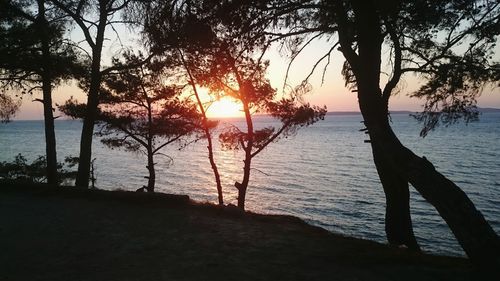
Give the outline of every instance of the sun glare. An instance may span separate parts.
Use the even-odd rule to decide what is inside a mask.
[[[241,104],[238,103],[227,98],[223,98],[211,104],[207,111],[207,116],[212,118],[216,117],[220,118],[233,117],[239,117],[243,116],[242,108]]]

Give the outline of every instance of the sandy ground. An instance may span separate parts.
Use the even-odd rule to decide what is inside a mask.
[[[180,197],[122,192],[82,191],[74,188],[14,187],[0,183],[0,280],[49,280],[53,281],[82,280],[478,280],[480,272],[472,268],[466,259],[432,256],[412,253],[373,242],[340,236],[309,225],[294,217],[250,214],[191,202],[185,197]]]

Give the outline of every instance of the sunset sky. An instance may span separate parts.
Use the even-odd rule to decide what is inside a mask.
[[[338,51],[333,51],[331,61],[326,73],[324,84],[320,84],[324,65],[320,63],[310,81],[314,89],[305,97],[305,101],[321,106],[326,105],[329,111],[359,111],[356,94],[345,88],[343,80],[340,73],[343,61],[343,55]],[[288,84],[292,86],[298,85],[310,72],[315,62],[327,52],[332,44],[324,40],[319,40],[307,47],[303,52],[293,63],[290,70]],[[400,93],[392,97],[390,101],[390,110],[402,110],[419,111],[423,102],[417,99],[410,99],[407,95],[417,88],[420,82],[417,76],[409,74],[405,76],[400,84]],[[269,52],[266,56],[270,61],[270,66],[268,70],[268,75],[274,88],[278,89],[278,93],[282,93],[283,84],[289,59],[278,52],[276,48]],[[22,120],[28,120],[43,119],[43,109],[41,103],[31,101],[36,97],[24,96],[23,104],[15,119]],[[85,95],[73,81],[56,88],[53,93],[53,99],[56,104],[61,104],[72,96],[81,101],[86,101]],[[500,108],[500,88],[486,89],[478,102],[479,107],[489,107]],[[214,104],[209,112],[212,117],[221,116],[227,116],[232,114],[237,115],[236,105],[232,105],[228,99],[221,104]],[[121,27],[121,42],[130,42],[128,46],[132,46],[140,39],[136,33]],[[107,65],[109,58],[115,54],[118,47],[117,39],[108,41],[104,52],[105,58],[102,64]],[[72,30],[71,35],[73,40],[78,41],[79,34],[78,30]],[[496,55],[499,56],[500,52],[498,45]],[[382,80],[382,87],[385,82]],[[381,79],[385,79],[383,74]]]

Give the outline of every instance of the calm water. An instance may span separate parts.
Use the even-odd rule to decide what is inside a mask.
[[[299,131],[297,135],[272,144],[255,159],[247,199],[247,210],[263,213],[288,214],[300,217],[311,223],[338,233],[385,242],[384,225],[384,195],[373,163],[369,145],[364,143],[365,135],[358,131],[361,127],[361,115],[327,116],[326,120]],[[393,115],[393,126],[403,143],[419,155],[424,155],[444,174],[460,186],[469,196],[497,232],[500,232],[500,113],[484,113],[480,121],[466,126],[462,124],[437,130],[424,139],[418,137],[419,126],[412,118],[402,114]],[[217,195],[203,140],[180,150],[174,144],[163,151],[175,160],[169,167],[167,157],[157,156],[157,187],[159,191],[171,193],[186,194],[196,200],[216,202]],[[145,184],[146,159],[141,155],[106,148],[96,139],[94,149],[97,183],[98,188],[134,190]],[[458,255],[463,253],[437,212],[412,189],[411,197],[412,213],[416,235],[423,248],[429,252]],[[12,160],[16,154],[21,153],[30,160],[44,153],[43,121],[16,121],[8,124],[0,124],[0,161]],[[242,155],[238,152],[220,150],[217,144],[216,160],[221,173],[226,203],[236,203],[235,180],[240,180],[242,169]],[[80,121],[56,121],[59,160],[68,155],[78,155],[79,140],[81,125]],[[256,119],[256,127],[274,125],[274,121],[267,117],[260,117]],[[242,120],[224,120],[223,122],[242,124]]]

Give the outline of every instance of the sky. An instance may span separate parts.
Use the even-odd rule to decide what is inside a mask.
[[[304,100],[311,104],[321,106],[326,105],[329,111],[359,111],[357,96],[345,87],[341,74],[341,68],[344,60],[342,54],[335,50],[331,57],[331,61],[326,70],[324,84],[321,80],[324,64],[319,65],[309,81],[312,86],[312,91],[304,96]],[[319,40],[309,46],[296,58],[291,66],[287,85],[294,86],[300,84],[308,75],[316,61],[324,55],[329,49],[332,44],[324,40]],[[401,90],[397,95],[390,98],[389,110],[398,110],[421,111],[423,101],[413,98],[409,98],[408,94],[417,89],[421,82],[418,77],[411,74],[404,76],[399,86]],[[268,71],[268,76],[273,87],[277,89],[278,93],[282,93],[285,75],[290,59],[284,55],[281,55],[277,48],[273,48],[264,56],[271,61]],[[32,101],[40,95],[25,96],[20,110],[15,116],[14,120],[34,120],[43,119],[43,108],[41,102]],[[77,86],[75,82],[70,81],[54,88],[53,99],[55,104],[61,104],[72,96],[82,102],[86,101],[86,95]],[[500,88],[485,90],[478,100],[478,107],[487,107],[500,108]],[[107,65],[119,46],[119,42],[116,38],[107,40],[105,44],[103,65]],[[126,28],[119,28],[121,42],[127,42],[133,47],[140,39],[135,32]],[[77,41],[80,36],[78,30],[74,29],[70,34],[73,40]],[[500,48],[497,48],[496,56],[500,57]],[[217,116],[217,112],[211,112],[211,116]],[[109,39],[114,35],[108,34]],[[60,114],[56,111],[56,116]]]

